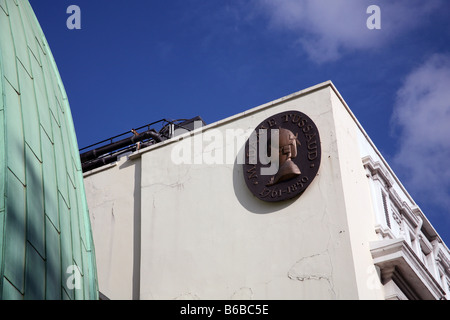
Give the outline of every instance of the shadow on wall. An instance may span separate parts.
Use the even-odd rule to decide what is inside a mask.
[[[133,215],[133,262],[132,285],[132,300],[140,300],[140,284],[141,280],[140,276],[141,272],[140,266],[141,262],[141,215],[141,170],[142,166],[140,158],[138,161],[128,160],[121,164],[119,168],[122,170],[129,167],[133,167],[134,173],[134,187],[133,196],[134,200]],[[104,294],[101,294],[103,300],[108,299]]]

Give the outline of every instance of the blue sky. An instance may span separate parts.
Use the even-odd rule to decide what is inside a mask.
[[[47,38],[60,72],[69,98],[80,148],[112,136],[163,118],[189,118],[200,115],[208,124],[327,80],[332,80],[362,125],[446,243],[450,244],[450,77],[450,3],[446,0],[253,0],[168,0],[164,1],[124,0],[30,0]],[[66,25],[68,5],[77,4],[81,10],[81,30],[69,30]],[[365,24],[370,15],[365,10],[374,3],[381,9],[381,29],[369,30]]]

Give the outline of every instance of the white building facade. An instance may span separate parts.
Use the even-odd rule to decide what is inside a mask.
[[[112,299],[450,299],[450,254],[448,248],[390,168],[331,82],[325,82],[234,116],[141,149],[114,162],[83,173],[96,251],[100,293]],[[269,202],[258,199],[245,184],[249,176],[240,161],[249,132],[265,120],[274,125],[272,116],[289,110],[302,112],[313,121],[320,135],[320,167],[308,186],[299,196],[279,202]],[[298,154],[308,152],[309,145],[298,145]]]

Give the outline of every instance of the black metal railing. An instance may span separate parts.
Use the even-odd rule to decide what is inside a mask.
[[[174,120],[162,119],[117,135],[88,146],[80,149],[80,158],[83,172],[89,171],[113,162],[117,161],[121,156],[163,141],[173,137],[176,129],[182,129],[186,131],[191,131],[196,127],[192,124],[196,121],[201,121],[202,126],[205,124],[200,116],[190,119],[180,119]]]

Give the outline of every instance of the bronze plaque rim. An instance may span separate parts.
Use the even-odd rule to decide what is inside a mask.
[[[251,146],[249,145],[250,139],[245,142],[245,160],[243,166],[243,171],[244,179],[248,188],[254,196],[263,201],[270,202],[277,202],[292,199],[301,195],[310,185],[318,173],[320,167],[321,157],[321,147],[319,131],[317,127],[310,117],[302,112],[295,110],[290,110],[272,115],[263,121],[255,128],[255,133],[262,129],[266,129],[269,131],[273,129],[278,129],[280,133],[280,138],[285,132],[289,137],[292,144],[288,148],[294,156],[289,158],[284,163],[280,160],[279,172],[274,176],[260,175],[260,169],[269,165],[264,166],[260,163],[259,156],[256,164],[249,163]],[[284,176],[288,178],[279,178],[277,182],[277,176],[283,168],[293,173]],[[280,159],[282,154],[281,148],[286,146],[280,145]],[[296,150],[294,144],[298,146]]]

